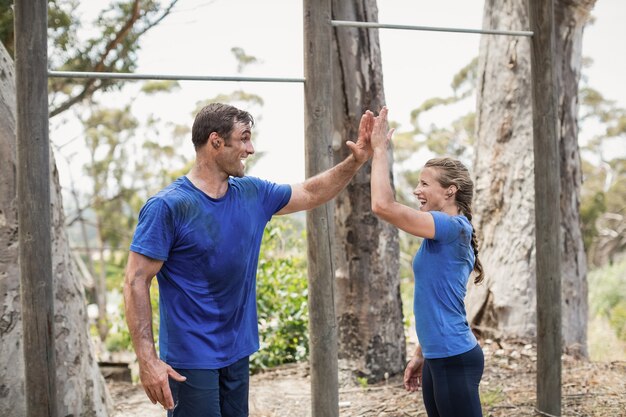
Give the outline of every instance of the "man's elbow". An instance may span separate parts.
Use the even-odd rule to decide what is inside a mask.
[[[127,271],[125,275],[123,286],[123,296],[126,302],[131,298],[138,289],[138,285],[142,287],[145,285],[144,281],[145,281],[137,271]]]
[[[129,299],[132,295],[132,277],[131,277],[127,274],[126,274],[123,285],[123,297],[126,303]]]

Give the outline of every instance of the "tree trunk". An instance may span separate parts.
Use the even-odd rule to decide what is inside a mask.
[[[474,171],[476,179],[475,222],[481,241],[480,254],[486,273],[486,280],[480,287],[470,285],[467,301],[469,319],[475,328],[496,336],[529,338],[536,335],[535,249],[534,198],[530,72],[530,42],[527,38],[499,36],[482,36],[478,68],[477,142]],[[581,49],[583,30],[595,0],[556,0],[555,7],[557,80],[559,95],[559,124],[561,165],[562,299],[563,342],[566,349],[586,356],[587,293],[585,260],[579,212],[581,168],[577,137],[578,85],[582,60]],[[484,28],[510,29],[528,29],[528,13],[526,0],[509,0],[502,2],[489,0],[485,3]]]
[[[98,240],[99,244],[100,270],[96,276],[96,282],[94,287],[96,294],[96,299],[98,307],[97,327],[101,342],[105,342],[109,330],[107,306],[107,288],[106,284],[107,272],[107,267],[105,259],[105,244],[103,237],[102,225],[99,216],[96,217]]]
[[[0,161],[0,261],[0,359],[0,415],[22,416],[26,414],[24,386],[24,366],[19,285],[16,183],[16,105],[13,61],[0,43]],[[52,160],[53,171],[51,188],[53,272],[55,295],[55,340],[57,368],[58,415],[106,416],[110,408],[110,398],[94,356],[88,329],[84,293],[72,261],[64,225],[64,218],[58,176],[55,165]]]
[[[396,228],[380,220],[371,212],[370,181],[371,167],[368,162],[357,174],[351,183],[335,200],[335,232],[334,253],[336,277],[336,310],[338,325],[340,379],[364,377],[372,382],[402,371],[405,365],[406,349],[400,292],[398,232]],[[361,115],[367,109],[378,111],[384,103],[384,95],[378,31],[352,28],[335,28],[333,33],[335,52],[333,56],[333,149],[336,162],[344,159],[350,153],[343,140],[356,139]],[[377,21],[377,8],[375,0],[358,1],[345,1],[333,0],[332,19],[341,20]]]

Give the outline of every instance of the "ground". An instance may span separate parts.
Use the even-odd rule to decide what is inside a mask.
[[[485,373],[481,382],[481,398],[485,416],[499,417],[540,416],[536,411],[536,352],[534,345],[521,342],[507,342],[487,340],[481,342],[485,355]],[[562,365],[562,416],[626,417],[626,362],[590,362],[563,355]],[[302,363],[277,368],[251,376],[250,417],[310,417],[310,382],[308,364]],[[403,389],[400,376],[394,376],[387,381],[375,385],[346,387],[340,389],[339,413],[341,417],[377,417],[426,416],[419,393],[408,393]],[[127,383],[108,381],[115,408],[114,417],[164,417],[163,410],[149,402],[141,387]]]

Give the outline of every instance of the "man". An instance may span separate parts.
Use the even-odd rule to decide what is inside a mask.
[[[141,381],[148,398],[168,409],[168,416],[210,416],[235,417],[248,416],[249,356],[259,348],[255,292],[257,264],[264,227],[274,214],[281,215],[314,208],[334,198],[372,154],[369,138],[373,125],[373,114],[368,111],[361,118],[357,143],[346,142],[352,153],[344,162],[297,185],[280,185],[245,175],[243,161],[255,151],[251,141],[252,115],[229,105],[214,103],[203,108],[196,117],[192,129],[192,139],[196,152],[195,164],[187,175],[180,178],[148,200],[140,212],[138,225],[131,245],[124,286],[126,318],[139,364]],[[154,347],[149,291],[151,280],[157,275],[160,294],[160,311],[159,358]]]

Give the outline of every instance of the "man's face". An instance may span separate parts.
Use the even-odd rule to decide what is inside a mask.
[[[250,124],[237,122],[229,138],[225,140],[221,154],[220,161],[222,168],[228,175],[236,177],[243,177],[245,169],[244,160],[255,152],[251,139],[251,128]]]

